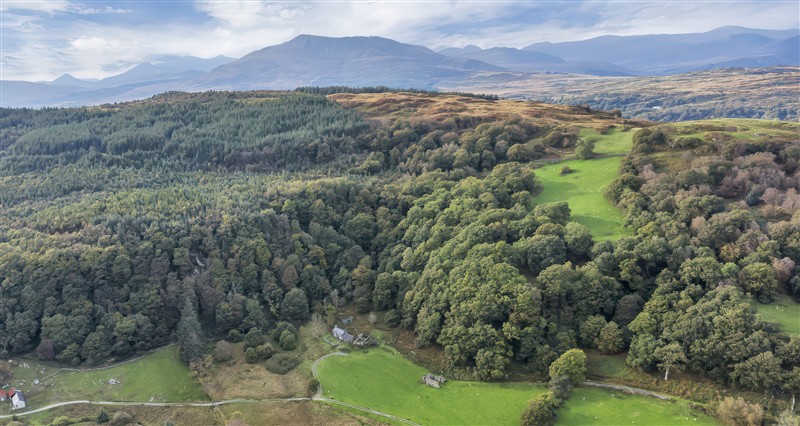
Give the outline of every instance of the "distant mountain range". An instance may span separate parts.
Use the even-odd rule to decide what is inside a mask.
[[[221,56],[209,59],[190,57],[163,57],[138,65],[122,74],[100,80],[82,80],[66,74],[50,82],[0,81],[0,105],[4,107],[28,107],[86,105],[133,100],[172,90],[196,91],[207,90],[291,89],[300,86],[325,86],[332,85],[365,86],[382,85],[391,87],[432,89],[459,86],[468,81],[490,81],[496,84],[530,79],[537,73],[564,73],[594,76],[631,76],[666,75],[728,67],[762,67],[778,65],[800,65],[800,30],[762,30],[739,27],[724,27],[704,33],[671,35],[605,36],[574,42],[532,44],[522,49],[499,47],[484,49],[474,46],[446,49],[436,52],[425,47],[406,44],[380,37],[352,37],[336,38],[302,35],[282,44],[261,49],[237,59]]]

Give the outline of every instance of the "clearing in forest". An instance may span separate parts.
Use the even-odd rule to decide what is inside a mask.
[[[557,425],[620,425],[624,424],[655,425],[713,425],[717,424],[713,418],[707,415],[700,413],[688,406],[686,402],[674,401],[665,401],[646,396],[625,394],[621,392],[597,388],[580,387],[573,389],[570,397],[559,411]]]
[[[573,160],[547,165],[535,170],[536,176],[543,185],[543,191],[534,200],[539,203],[567,201],[571,210],[573,220],[588,227],[597,241],[612,240],[627,234],[623,227],[623,216],[618,208],[605,199],[603,193],[605,189],[616,177],[621,157],[613,156],[584,160]],[[586,129],[581,132],[581,137],[593,139],[595,143],[595,151],[596,155],[627,153],[630,149],[632,136],[635,130],[624,132],[613,128],[604,136],[594,130]],[[571,173],[561,175],[561,170],[565,165],[572,169]]]
[[[763,304],[756,301],[753,302],[759,314],[767,321],[773,323],[778,324],[781,331],[789,334],[800,335],[800,303],[795,302],[790,296],[778,294],[772,303],[768,304]]]
[[[422,384],[419,379],[429,371],[406,359],[396,352],[385,348],[374,348],[364,351],[356,351],[345,356],[333,356],[322,361],[318,367],[319,378],[324,390],[324,397],[346,402],[381,411],[425,425],[470,424],[518,425],[521,413],[530,399],[545,391],[544,386],[527,383],[489,383],[448,380],[439,390]]]

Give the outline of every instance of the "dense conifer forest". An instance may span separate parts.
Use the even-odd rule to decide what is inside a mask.
[[[358,312],[380,311],[387,323],[412,330],[419,346],[439,345],[451,366],[485,380],[506,378],[512,363],[543,376],[552,362],[572,347],[596,348],[613,354],[629,347],[628,364],[651,372],[673,365],[730,385],[787,395],[800,392],[800,339],[781,332],[757,316],[751,299],[767,301],[781,292],[800,300],[800,190],[798,124],[773,122],[761,133],[741,138],[731,125],[660,125],[637,130],[633,148],[605,195],[623,210],[631,234],[614,241],[595,242],[589,229],[573,221],[568,203],[537,204],[536,161],[556,152],[571,152],[581,139],[574,123],[546,124],[523,116],[499,119],[492,116],[459,115],[448,119],[374,119],[320,95],[344,90],[309,89],[301,92],[170,93],[145,101],[91,108],[0,110],[0,358],[35,351],[41,358],[79,365],[118,359],[175,340],[180,328],[183,359],[193,361],[208,350],[203,338],[222,335],[234,340],[302,323],[328,306],[353,305]],[[604,127],[633,127],[617,116],[597,114]]]

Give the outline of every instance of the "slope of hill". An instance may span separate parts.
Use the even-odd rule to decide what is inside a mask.
[[[770,67],[750,69],[722,69],[667,76],[618,78],[569,75],[538,75],[527,77],[522,76],[516,81],[497,81],[486,78],[478,78],[444,88],[448,90],[473,90],[478,92],[495,94],[504,97],[576,105],[587,105],[592,108],[607,110],[620,109],[625,117],[658,121],[672,121],[723,117],[797,120],[800,112],[800,67]]]

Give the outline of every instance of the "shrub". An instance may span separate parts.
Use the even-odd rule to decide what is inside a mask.
[[[566,376],[558,376],[550,380],[549,385],[549,389],[553,394],[557,401],[565,401],[569,396],[572,386],[570,379]]]
[[[254,348],[266,342],[266,338],[264,336],[262,332],[259,328],[253,328],[245,335],[244,342],[246,348]]]
[[[273,373],[282,375],[287,373],[301,363],[300,359],[289,354],[282,353],[275,355],[265,363],[267,370]]]
[[[60,416],[56,418],[50,423],[50,426],[68,426],[73,424],[74,423],[72,419],[70,417],[66,416]]]
[[[578,384],[585,380],[586,366],[586,355],[581,349],[570,349],[563,354],[549,366],[549,374],[552,379],[561,376],[566,376],[574,384]]]
[[[231,329],[227,334],[227,339],[228,341],[236,343],[242,341],[244,337],[240,331],[236,329]]]
[[[279,342],[280,338],[284,331],[289,331],[296,336],[298,333],[295,327],[291,324],[282,320],[281,322],[277,323],[275,328],[272,333],[272,338],[275,342]]]
[[[107,423],[110,419],[107,412],[106,411],[101,409],[98,414],[95,420],[97,424]]]
[[[560,175],[566,175],[571,173],[574,171],[567,165],[563,165],[560,172]]]
[[[213,359],[218,362],[226,362],[232,359],[233,355],[233,345],[225,340],[221,340],[216,343],[212,353]]]
[[[551,402],[555,399],[551,392],[540,395],[529,402],[528,406],[523,411],[520,424],[523,426],[547,426],[554,425],[556,418],[555,407]]]
[[[575,154],[578,158],[583,160],[592,158],[594,156],[594,152],[595,142],[590,139],[579,139],[575,150]]]
[[[252,364],[257,363],[259,360],[258,354],[255,349],[251,347],[252,348],[247,348],[244,353],[244,358],[246,363]]]
[[[735,399],[731,397],[726,397],[717,408],[717,416],[722,423],[728,426],[761,426],[763,419],[763,410],[759,404],[750,404],[742,398]]]
[[[256,347],[255,349],[259,359],[264,360],[271,358],[275,354],[275,350],[271,344],[267,343]]]
[[[400,324],[401,318],[397,311],[393,309],[391,309],[386,312],[384,316],[384,320],[387,325],[391,327],[396,327]]]
[[[133,421],[133,417],[128,413],[123,411],[119,411],[115,413],[110,422],[111,425],[116,426],[123,426],[128,424]]]
[[[279,343],[282,349],[287,350],[294,350],[297,345],[297,339],[294,334],[289,331],[290,330],[285,330],[280,336]]]

